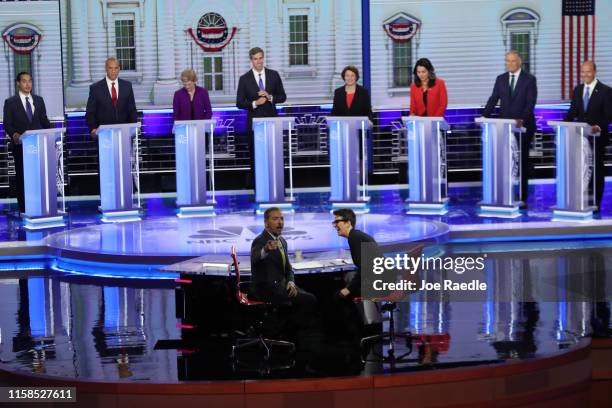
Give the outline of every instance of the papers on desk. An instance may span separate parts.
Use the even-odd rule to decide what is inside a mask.
[[[302,261],[300,262],[295,262],[291,264],[293,268],[293,269],[297,270],[308,269],[323,268],[324,264],[322,262],[316,261]]]
[[[292,267],[296,270],[319,269],[323,268],[327,268],[337,266],[341,266],[352,265],[352,260],[348,259],[334,259],[332,260],[316,261],[316,260],[296,262],[292,263]]]

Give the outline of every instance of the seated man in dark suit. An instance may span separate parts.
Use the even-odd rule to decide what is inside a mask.
[[[243,109],[247,111],[247,138],[249,154],[250,166],[252,173],[247,176],[247,185],[254,184],[254,149],[252,127],[252,122],[253,118],[269,117],[277,117],[276,105],[286,101],[286,96],[282,81],[278,72],[264,67],[264,51],[258,47],[254,47],[249,52],[249,57],[253,68],[240,77],[237,91],[236,104],[239,109]]]
[[[316,300],[315,296],[297,287],[295,283],[294,276],[287,249],[287,242],[281,235],[284,225],[284,216],[279,208],[273,207],[266,210],[264,214],[265,229],[253,242],[251,248],[252,295],[257,299],[280,305],[291,305],[293,310],[293,321],[299,330],[311,328],[314,322],[314,316],[316,309]]]
[[[612,89],[600,81],[596,77],[596,64],[592,61],[585,61],[581,67],[581,79],[583,83],[578,85],[574,88],[572,101],[569,110],[565,116],[564,121],[572,121],[585,122],[592,126],[591,132],[594,134],[599,133],[601,135],[595,138],[595,204],[600,208],[603,196],[605,181],[605,174],[604,153],[609,140],[609,125],[612,120]]]
[[[16,78],[18,94],[6,100],[4,106],[3,115],[4,131],[9,139],[10,149],[14,159],[16,178],[16,190],[19,209],[21,213],[25,212],[24,182],[23,161],[23,150],[21,142],[21,138],[23,133],[29,130],[46,129],[50,128],[50,122],[47,116],[45,104],[43,98],[39,96],[31,94],[32,86],[32,76],[27,72],[20,72]]]
[[[528,195],[529,163],[529,150],[536,127],[534,111],[537,99],[537,85],[536,78],[521,68],[522,60],[517,51],[511,50],[506,55],[505,61],[507,72],[498,76],[496,79],[492,94],[482,112],[482,116],[490,117],[495,106],[500,102],[499,117],[505,119],[516,119],[516,127],[526,127],[526,133],[522,134],[520,147],[521,153],[521,199],[526,207]]]

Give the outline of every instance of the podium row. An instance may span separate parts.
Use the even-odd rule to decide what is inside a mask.
[[[444,214],[447,210],[446,132],[449,124],[441,117],[410,117],[402,117],[405,126],[408,157],[409,198],[407,202],[407,214]],[[133,191],[139,189],[138,144],[139,123],[101,126],[98,130],[100,192],[103,221],[126,221],[140,218],[140,196]],[[520,139],[524,129],[515,127],[516,120],[480,118],[475,120],[482,126],[483,199],[479,204],[481,216],[519,217],[520,198]],[[173,132],[175,136],[177,204],[179,217],[214,215],[214,139],[215,120],[175,121]],[[62,211],[58,210],[58,188],[63,189],[62,139],[65,128],[28,131],[22,136],[26,212],[23,217],[27,228],[44,228],[63,224]],[[588,139],[599,136],[590,133],[591,127],[585,123],[552,121],[547,123],[556,129],[557,203],[553,210],[556,217],[587,218],[593,214],[594,177],[590,177],[594,169],[594,143]],[[331,202],[333,206],[351,207],[358,211],[367,211],[366,153],[366,135],[371,123],[367,117],[331,117],[327,118],[329,137]],[[292,145],[292,129],[295,117],[253,118],[255,157],[255,198],[260,212],[271,206],[291,208],[293,199],[292,155],[288,154],[289,196],[285,196],[285,165],[283,151],[283,132],[288,131],[288,146]],[[212,202],[207,199],[207,170],[211,176]],[[206,169],[207,139],[210,150],[210,169]]]

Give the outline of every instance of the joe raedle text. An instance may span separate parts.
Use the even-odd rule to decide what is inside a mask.
[[[476,279],[469,282],[456,282],[449,279],[446,279],[441,282],[428,282],[424,280],[417,282],[407,280],[403,280],[398,282],[384,282],[381,278],[373,281],[373,289],[376,291],[442,291],[487,291],[487,283]]]

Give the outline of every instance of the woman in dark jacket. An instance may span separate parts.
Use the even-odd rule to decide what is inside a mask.
[[[181,79],[183,87],[175,92],[173,102],[173,116],[174,120],[200,120],[212,118],[212,110],[208,92],[205,88],[200,87],[196,85],[197,77],[194,71],[190,69],[186,69],[181,74]]]
[[[331,116],[368,116],[372,121],[372,111],[370,95],[367,89],[357,84],[359,77],[359,72],[357,68],[353,66],[347,66],[342,71],[341,76],[345,83],[344,85],[336,89],[334,93],[334,98]]]

